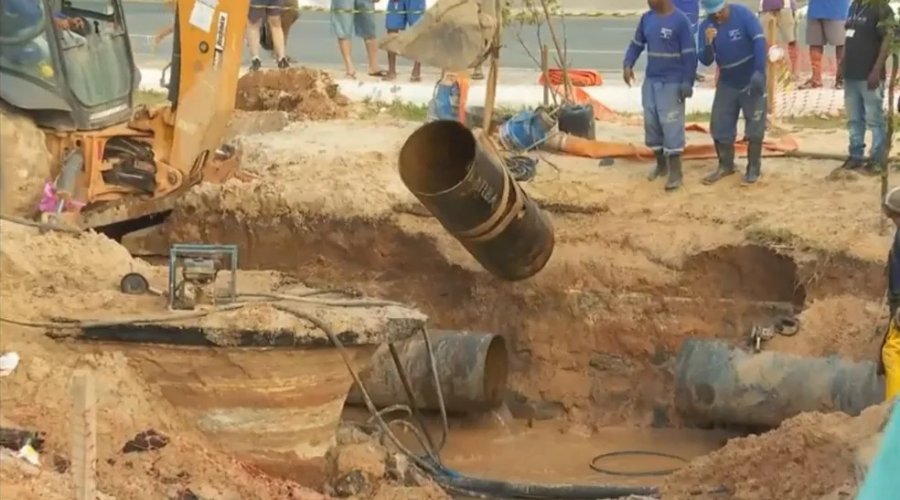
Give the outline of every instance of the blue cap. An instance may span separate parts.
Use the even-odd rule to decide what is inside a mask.
[[[706,13],[708,15],[716,14],[724,8],[726,4],[726,0],[701,0],[701,5],[703,9]]]

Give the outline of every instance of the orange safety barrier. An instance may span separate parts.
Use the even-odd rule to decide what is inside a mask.
[[[576,87],[595,86],[602,85],[603,81],[601,74],[595,70],[577,69],[569,69],[568,73],[571,84]],[[557,68],[548,69],[549,84],[555,86],[564,85],[564,73],[562,69]],[[544,85],[546,80],[542,73],[539,78],[539,84]]]

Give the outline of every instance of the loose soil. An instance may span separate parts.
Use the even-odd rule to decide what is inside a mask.
[[[338,87],[327,72],[305,68],[293,68],[288,70],[251,72],[241,77],[238,83],[236,106],[238,110],[253,111],[285,111],[294,119],[313,120],[333,119],[348,116],[349,100],[339,92]]]
[[[890,241],[890,228],[881,229],[878,179],[855,176],[829,176],[833,163],[782,158],[765,159],[763,180],[756,186],[742,189],[736,176],[710,187],[699,182],[713,162],[687,162],[684,189],[671,195],[644,179],[649,165],[625,160],[601,167],[596,161],[542,154],[537,177],[524,187],[552,216],[557,244],[547,268],[530,280],[506,284],[487,274],[406,190],[395,171],[398,148],[418,124],[381,117],[370,120],[304,121],[283,126],[282,118],[263,119],[271,133],[245,135],[256,126],[232,127],[244,150],[244,168],[259,175],[257,180],[196,187],[184,197],[159,232],[123,241],[127,247],[160,256],[171,242],[230,243],[240,246],[241,289],[270,291],[289,283],[320,287],[350,286],[367,294],[407,303],[428,314],[432,327],[494,331],[505,336],[513,358],[509,410],[530,428],[520,434],[548,444],[558,442],[542,419],[589,444],[573,445],[579,464],[590,455],[590,436],[607,436],[617,428],[677,427],[680,423],[671,405],[673,360],[683,338],[719,338],[741,344],[753,323],[772,321],[774,312],[798,311],[802,329],[795,337],[774,339],[764,347],[815,356],[835,354],[857,360],[875,360],[883,314],[883,260]],[[62,464],[69,455],[70,418],[68,384],[75,367],[91,367],[97,376],[99,485],[102,492],[117,498],[177,498],[189,490],[201,498],[321,498],[291,479],[292,467],[245,461],[211,438],[145,378],[154,356],[131,356],[121,346],[84,344],[46,338],[44,329],[5,323],[0,324],[0,351],[18,351],[23,360],[13,375],[0,379],[3,424],[38,429],[47,433],[40,474],[10,456],[0,456],[0,496],[15,498],[70,498],[70,474],[49,472],[57,454]],[[735,498],[813,498],[856,486],[854,471],[865,444],[875,439],[887,408],[879,406],[854,419],[839,415],[799,415],[772,433],[735,440],[674,475],[665,486],[669,498],[715,498],[721,490]],[[124,247],[95,233],[74,237],[0,222],[0,300],[4,319],[39,321],[96,311],[132,314],[157,297],[122,298],[117,281],[129,270],[144,273],[157,287],[166,282],[164,270],[132,257]],[[252,74],[242,79],[237,102],[243,110],[271,109],[312,120],[341,117],[350,111],[325,74],[304,70]],[[368,446],[357,442],[342,461],[335,458],[332,479],[370,477],[367,493],[378,498],[442,498],[432,486],[393,480]],[[152,428],[173,438],[163,450],[123,455],[121,446],[138,432]],[[462,470],[512,475],[517,471],[475,460],[466,465],[466,439],[447,449]],[[685,434],[664,435],[653,436],[693,457],[722,444],[708,435],[678,446]],[[841,134],[797,135],[804,150],[839,152],[845,140]],[[598,135],[639,143],[642,132],[638,125],[598,126]],[[494,442],[499,456],[541,455],[511,440]],[[275,311],[254,310],[245,319],[267,322]],[[567,467],[551,473],[577,479]]]

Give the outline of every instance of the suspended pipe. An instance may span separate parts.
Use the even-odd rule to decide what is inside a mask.
[[[553,228],[547,216],[510,175],[499,155],[483,134],[475,135],[460,122],[449,120],[437,120],[424,125],[415,131],[403,145],[399,158],[399,169],[402,182],[484,268],[499,278],[510,281],[526,279],[538,273],[550,259],[554,245]]]

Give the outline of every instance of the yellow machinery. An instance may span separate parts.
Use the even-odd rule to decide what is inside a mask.
[[[85,228],[117,225],[170,210],[178,196],[199,182],[222,182],[235,175],[240,157],[238,150],[221,144],[234,107],[244,37],[250,0],[176,0],[173,58],[169,67],[168,104],[151,107],[134,105],[141,77],[132,53],[121,0],[2,0],[0,16],[0,96],[7,110],[26,117],[43,131],[51,158],[50,177],[32,186],[15,185],[17,180],[28,176],[9,174],[18,165],[0,164],[3,174],[2,196],[33,189],[35,200],[40,199],[43,182],[54,182],[57,207],[54,211]],[[5,133],[2,158],[12,158],[12,149],[20,146]],[[8,213],[3,215],[29,216],[38,210],[36,202],[28,205],[33,213]],[[19,151],[18,157],[42,154]]]

